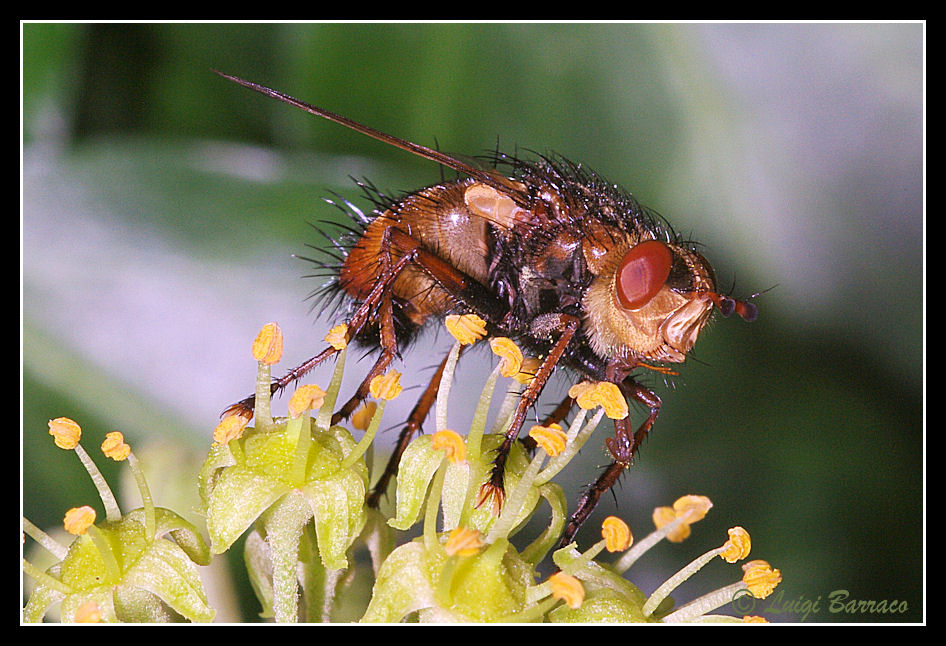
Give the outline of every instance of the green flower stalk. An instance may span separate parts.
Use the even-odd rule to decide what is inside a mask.
[[[58,447],[75,451],[93,479],[106,510],[106,519],[96,525],[96,512],[90,505],[69,509],[64,520],[66,530],[77,538],[69,545],[64,546],[24,518],[24,531],[59,560],[44,572],[24,560],[24,571],[37,582],[23,612],[25,622],[40,622],[53,604],[61,603],[61,617],[64,622],[117,622],[212,621],[216,613],[209,606],[196,566],[210,564],[211,552],[196,528],[174,512],[155,506],[137,460],[119,432],[109,433],[101,448],[105,455],[118,461],[127,461],[134,474],[143,503],[142,507],[122,515],[115,498],[101,474],[79,443],[81,428],[72,419],[58,418],[48,424]]]

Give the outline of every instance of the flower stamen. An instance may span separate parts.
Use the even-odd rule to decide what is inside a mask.
[[[77,446],[81,437],[81,428],[78,423],[71,419],[65,417],[61,417],[48,421],[49,434],[53,436],[56,446],[65,450],[72,450]]]
[[[580,607],[584,599],[585,592],[582,583],[574,576],[561,572],[557,572],[549,577],[548,581],[550,585],[553,598],[564,601],[570,608],[575,609]]]
[[[462,557],[475,555],[484,544],[482,534],[477,530],[464,527],[458,527],[450,532],[449,536],[444,548],[449,557],[456,555]]]
[[[326,394],[319,386],[312,384],[307,384],[298,388],[289,399],[288,406],[289,414],[291,418],[296,418],[308,411],[321,408],[324,402]]]
[[[391,370],[383,375],[378,375],[371,380],[369,390],[372,397],[389,401],[394,399],[402,393],[403,389],[399,382],[401,374],[395,370]]]
[[[63,522],[65,530],[70,534],[78,536],[86,533],[89,527],[93,525],[96,519],[96,511],[91,507],[86,505],[79,507],[70,509],[66,512]]]
[[[448,429],[444,429],[435,433],[432,437],[432,448],[436,450],[440,450],[444,451],[447,459],[454,464],[463,464],[466,460],[466,446],[463,438],[456,432]]]
[[[283,335],[281,330],[277,323],[272,322],[263,326],[256,338],[252,347],[252,353],[255,359],[263,363],[271,365],[277,363],[281,358],[283,350]]]
[[[529,430],[528,436],[535,440],[538,446],[544,450],[549,457],[554,457],[560,454],[564,451],[566,446],[567,434],[564,432],[559,424],[553,424],[549,426],[535,425]]]
[[[627,524],[621,519],[615,516],[609,516],[602,522],[602,536],[605,541],[605,547],[610,552],[624,551],[630,548],[633,541],[633,537]]]
[[[105,456],[117,461],[123,461],[128,458],[132,448],[125,442],[122,432],[115,431],[107,434],[105,439],[101,445],[101,449]]]

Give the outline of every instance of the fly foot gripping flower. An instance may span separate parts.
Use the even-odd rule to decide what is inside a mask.
[[[211,621],[216,613],[209,607],[196,566],[210,564],[211,553],[196,528],[171,510],[155,507],[135,455],[120,433],[109,433],[102,445],[103,454],[117,461],[127,461],[132,469],[144,504],[139,508],[122,515],[115,498],[100,472],[80,444],[81,428],[73,420],[58,418],[48,424],[59,448],[76,451],[99,491],[106,514],[105,519],[97,523],[97,514],[92,507],[85,505],[68,510],[64,519],[65,530],[77,538],[68,546],[63,546],[24,518],[24,531],[60,560],[44,572],[24,561],[24,571],[37,582],[24,611],[25,621],[41,621],[52,604],[61,603],[62,621],[73,622],[105,621],[110,622],[206,621]]]

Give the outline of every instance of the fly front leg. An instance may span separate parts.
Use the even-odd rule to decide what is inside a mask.
[[[513,415],[511,424],[502,442],[497,451],[489,481],[482,485],[478,505],[483,505],[487,500],[492,500],[493,508],[496,513],[501,509],[505,497],[504,482],[505,467],[512,444],[517,438],[529,410],[535,403],[561,357],[577,331],[580,321],[577,317],[565,314],[558,314],[544,324],[553,325],[558,337],[520,399]]]
[[[571,543],[578,530],[591,514],[603,494],[611,489],[625,470],[629,467],[658,416],[661,402],[657,395],[628,377],[618,385],[626,399],[632,399],[646,405],[649,410],[648,416],[635,433],[628,417],[615,421],[615,436],[604,441],[613,461],[586,490],[579,499],[577,507],[566,525],[559,543],[559,548]]]

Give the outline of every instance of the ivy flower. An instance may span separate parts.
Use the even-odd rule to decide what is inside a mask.
[[[129,462],[143,501],[142,507],[122,515],[115,498],[100,472],[79,443],[81,432],[78,424],[66,417],[50,421],[50,431],[59,447],[76,452],[92,478],[106,511],[106,518],[98,523],[96,511],[88,504],[71,509],[63,517],[66,531],[76,537],[69,546],[62,545],[24,518],[24,531],[60,560],[44,572],[24,560],[24,572],[37,582],[23,612],[25,621],[40,622],[52,604],[60,603],[62,620],[68,622],[153,622],[185,619],[200,622],[212,621],[216,613],[209,607],[196,566],[210,564],[211,553],[196,528],[173,511],[154,506],[140,466],[121,433],[109,433],[102,445],[103,452],[112,459]]]
[[[366,523],[364,500],[368,484],[368,472],[363,457],[371,438],[357,444],[345,428],[327,425],[341,382],[345,350],[340,351],[331,383],[326,393],[316,386],[302,386],[290,400],[290,419],[275,419],[263,428],[246,427],[238,438],[212,445],[200,474],[200,494],[205,505],[212,552],[223,553],[248,530],[246,558],[255,589],[260,593],[265,614],[273,614],[278,621],[297,621],[299,592],[297,568],[302,551],[318,555],[310,581],[348,567],[347,552]],[[269,387],[257,390],[256,406],[269,407]],[[304,590],[309,601],[317,597],[313,590]],[[308,413],[317,406],[319,417],[316,421]],[[381,406],[371,423],[376,430]],[[268,372],[268,366],[259,361],[259,372]],[[310,607],[306,615],[321,610]]]
[[[647,595],[622,575],[648,550],[663,539],[670,540],[673,531],[682,524],[702,519],[712,505],[704,496],[683,496],[670,510],[676,509],[675,518],[652,532],[630,548],[630,533],[623,521],[614,517],[607,518],[602,527],[602,540],[584,552],[579,552],[574,543],[553,553],[553,560],[563,573],[572,576],[584,585],[585,596],[580,606],[564,605],[551,609],[547,618],[553,622],[613,623],[618,622],[739,622],[740,618],[714,614],[715,610],[731,602],[739,595],[747,591],[758,598],[765,598],[781,580],[781,573],[764,561],[752,561],[743,567],[744,573],[739,581],[706,594],[679,607],[674,607],[670,594],[717,556],[730,563],[747,557],[752,544],[749,535],[741,526],[728,530],[729,538],[720,547],[712,549],[693,560]],[[597,556],[613,546],[625,551],[617,560],[605,567],[596,561]]]

